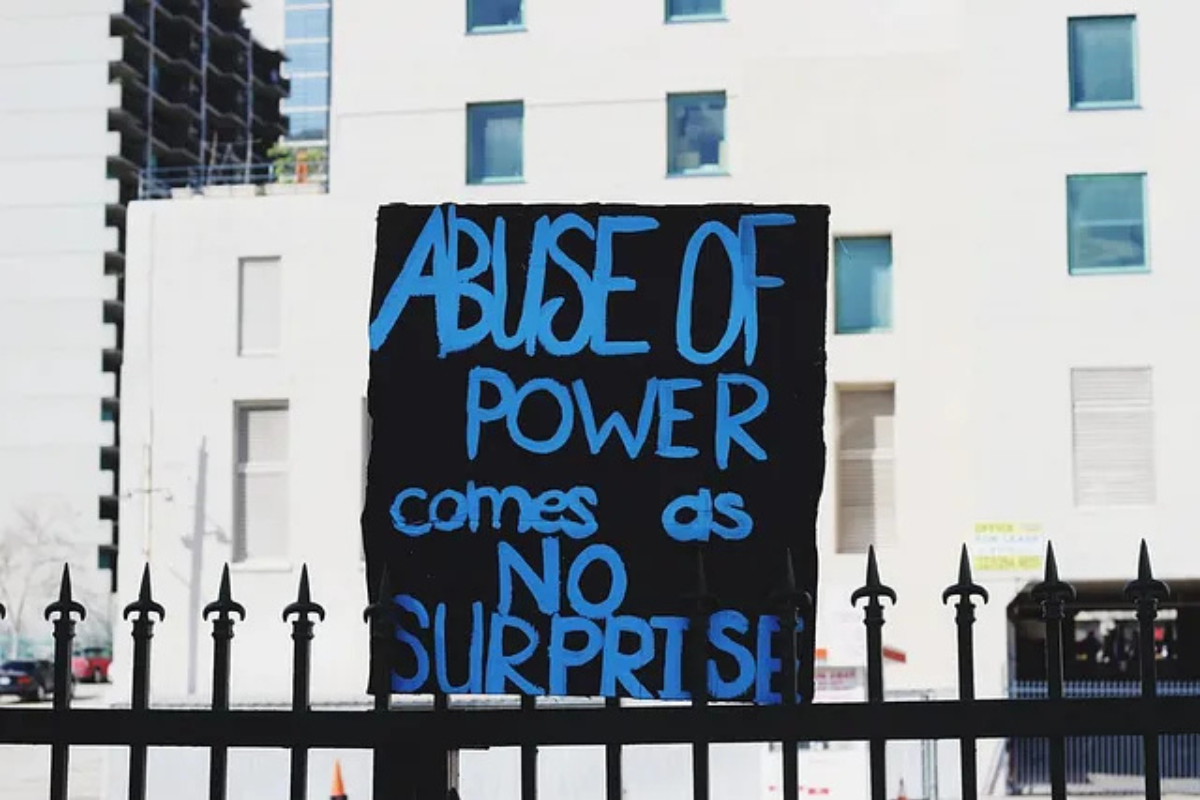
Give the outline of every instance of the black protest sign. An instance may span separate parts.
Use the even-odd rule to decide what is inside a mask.
[[[784,641],[778,596],[790,552],[799,591],[817,594],[816,512],[824,471],[825,321],[828,208],[807,206],[393,205],[380,208],[370,326],[372,439],[363,529],[371,593],[386,567],[397,615],[392,689],[397,692],[498,693],[686,699],[697,562],[701,550],[713,601],[707,629],[708,691],[712,698],[780,702]],[[801,681],[802,702],[811,696],[811,681]],[[798,627],[814,622],[808,608]]]

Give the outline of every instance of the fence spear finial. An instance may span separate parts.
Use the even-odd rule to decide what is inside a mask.
[[[960,556],[958,579],[957,583],[944,590],[942,597],[944,604],[949,602],[951,598],[957,596],[963,601],[968,601],[971,596],[978,596],[984,604],[989,601],[989,595],[986,589],[973,581],[968,547],[963,543]]]
[[[136,601],[126,606],[123,612],[123,618],[127,620],[135,613],[139,613],[143,619],[151,613],[156,613],[160,621],[165,619],[165,610],[162,605],[154,601],[152,597],[149,564],[145,564],[141,578],[138,597]]]
[[[1044,581],[1048,583],[1059,581],[1059,577],[1055,554],[1052,542],[1047,542],[1047,547],[1044,571]]]
[[[773,600],[784,607],[801,611],[807,611],[811,609],[811,596],[807,593],[799,590],[795,575],[794,562],[791,548],[787,547],[784,553],[784,571],[782,585],[772,593]]]
[[[80,620],[86,619],[86,609],[79,603],[73,599],[70,573],[68,564],[64,564],[62,574],[58,599],[47,606],[44,613],[46,619],[50,620],[55,613],[59,614],[61,619],[69,618],[71,613],[77,613]]]
[[[1170,592],[1169,587],[1165,582],[1154,578],[1147,544],[1144,538],[1140,543],[1139,555],[1138,576],[1136,580],[1128,582],[1124,591],[1127,598],[1135,602],[1144,600],[1158,602],[1167,598]]]
[[[300,577],[297,600],[285,607],[283,611],[283,618],[285,622],[290,616],[294,615],[307,621],[309,616],[315,615],[323,622],[325,618],[325,611],[322,606],[312,601],[309,583],[307,564],[303,564]]]
[[[385,620],[391,615],[393,605],[390,601],[391,597],[391,585],[389,573],[385,564],[380,572],[380,578],[375,595],[364,610],[363,618],[366,623],[376,619]]]
[[[1050,605],[1053,609],[1058,608],[1067,601],[1075,599],[1076,591],[1072,585],[1060,579],[1052,542],[1047,542],[1043,581],[1032,589],[1031,596],[1045,606]]]
[[[245,619],[246,614],[243,606],[232,599],[229,565],[225,564],[222,571],[217,600],[208,604],[203,610],[202,616],[206,619],[212,614],[216,614],[223,620],[229,620],[233,614],[237,614],[241,620]]]
[[[881,605],[880,600],[885,597],[889,599],[893,605],[897,602],[896,592],[890,587],[881,582],[874,546],[869,545],[867,555],[866,579],[864,585],[853,592],[851,598],[852,605],[856,605],[860,599],[868,599],[868,606],[877,607]]]

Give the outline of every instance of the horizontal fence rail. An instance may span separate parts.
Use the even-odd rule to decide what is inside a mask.
[[[304,746],[333,749],[368,749],[382,739],[397,747],[434,744],[463,749],[518,746],[533,741],[545,746],[625,744],[632,745],[769,742],[792,738],[801,741],[861,741],[874,736],[888,740],[911,740],[1095,735],[1099,736],[1194,733],[1200,724],[1200,697],[1167,700],[1113,699],[1016,703],[1006,700],[890,702],[876,708],[866,703],[822,703],[804,707],[707,706],[701,715],[690,708],[622,706],[618,709],[495,709],[403,710],[381,716],[372,711],[312,710],[297,718],[287,710],[232,710],[217,714],[207,709],[163,709],[138,712],[125,709],[74,709],[69,712],[70,744],[91,746],[144,745],[186,747],[214,746],[260,748]],[[65,733],[51,711],[40,709],[12,709],[0,714],[0,744],[52,744]]]
[[[165,620],[166,610],[152,598],[149,568],[144,570],[137,600],[124,609],[134,642],[130,708],[71,708],[71,692],[55,692],[52,709],[6,709],[0,715],[0,745],[50,745],[50,800],[67,800],[71,746],[129,747],[128,798],[146,800],[147,747],[206,747],[210,749],[209,800],[226,798],[229,748],[282,748],[291,751],[290,798],[306,798],[308,753],[313,748],[373,750],[375,800],[445,800],[458,797],[453,763],[459,749],[520,747],[521,800],[536,800],[539,746],[590,745],[605,747],[606,799],[622,797],[622,747],[677,743],[692,746],[692,798],[703,800],[709,795],[709,744],[778,742],[783,800],[799,798],[798,742],[868,741],[871,800],[889,798],[885,758],[886,742],[904,740],[958,740],[962,770],[961,797],[977,798],[976,740],[986,737],[1013,740],[1009,755],[1010,789],[1046,785],[1053,798],[1063,798],[1085,765],[1097,763],[1096,753],[1119,753],[1120,770],[1138,770],[1145,798],[1160,799],[1162,779],[1179,774],[1179,764],[1196,764],[1200,733],[1200,699],[1193,684],[1157,681],[1153,647],[1154,621],[1169,588],[1153,577],[1147,547],[1142,543],[1136,577],[1125,590],[1136,613],[1141,641],[1140,682],[1124,684],[1101,697],[1063,679],[1063,622],[1075,589],[1060,579],[1052,546],[1047,547],[1044,580],[1034,588],[1046,627],[1046,682],[1014,685],[1013,698],[982,701],[974,697],[973,630],[976,602],[988,602],[987,592],[973,581],[967,549],[963,547],[957,582],[943,591],[943,603],[954,604],[958,646],[959,700],[884,702],[882,630],[887,603],[896,603],[896,593],[881,581],[874,549],[867,551],[866,583],[852,594],[851,603],[862,605],[867,647],[867,702],[800,704],[795,685],[785,686],[782,705],[766,706],[707,702],[704,691],[705,637],[700,636],[716,606],[708,591],[702,553],[697,550],[692,626],[695,643],[685,656],[694,697],[690,704],[633,705],[612,697],[602,702],[541,703],[522,697],[519,707],[497,707],[439,694],[423,706],[393,702],[386,649],[395,632],[395,594],[385,574],[363,616],[370,629],[372,710],[314,710],[309,697],[311,642],[326,612],[311,597],[307,567],[301,571],[297,599],[282,610],[282,621],[292,627],[292,706],[286,710],[233,709],[229,689],[234,630],[247,612],[234,598],[228,568],[223,571],[217,599],[203,609],[214,639],[212,707],[201,709],[155,709],[149,703],[151,646],[155,625]],[[73,597],[69,571],[64,568],[58,599],[45,610],[54,628],[56,686],[68,686],[75,625],[87,612]],[[785,621],[810,608],[811,599],[797,590],[789,552],[777,597]],[[811,641],[785,643],[784,661],[803,668]],[[1097,749],[1098,737],[1121,737],[1118,750]]]

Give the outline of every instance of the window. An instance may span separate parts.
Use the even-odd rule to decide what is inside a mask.
[[[726,95],[722,93],[668,95],[668,173],[678,175],[722,173],[727,170],[725,127]]]
[[[840,237],[834,239],[836,333],[861,333],[890,331],[892,326],[892,241],[890,236],[880,237]]]
[[[281,300],[280,295],[281,273],[279,258],[244,258],[239,261],[239,297],[238,320],[239,330],[238,351],[240,355],[257,355],[274,353],[279,350],[281,331]]]
[[[329,76],[303,76],[293,78],[291,82],[291,89],[288,101],[288,107],[323,107],[328,105],[329,97]]]
[[[1149,368],[1073,369],[1071,374],[1073,439],[1074,495],[1077,506],[1129,506],[1153,504],[1155,500],[1154,431],[1152,373]]]
[[[236,465],[234,561],[286,558],[287,554],[288,506],[288,408],[286,403],[239,405],[236,409]]]
[[[292,112],[287,115],[288,123],[288,138],[293,141],[306,141],[323,140],[327,138],[328,128],[328,118],[325,111],[307,111],[305,112]]]
[[[467,0],[467,25],[468,31],[520,28],[523,24],[523,5],[522,0]]]
[[[837,550],[841,553],[863,553],[871,545],[888,544],[894,540],[895,521],[894,450],[894,387],[876,390],[840,389],[837,396],[838,407]]]
[[[1135,105],[1137,101],[1135,41],[1135,18],[1131,16],[1077,18],[1069,19],[1070,96],[1072,108],[1098,108]]]
[[[468,183],[474,184],[496,182],[517,181],[523,177],[523,124],[524,108],[521,102],[475,104],[467,106],[468,144]]]
[[[285,74],[289,76],[310,73],[325,74],[329,72],[330,62],[330,50],[328,42],[299,42],[285,44],[285,52],[287,59],[285,65]]]
[[[319,0],[288,0],[285,15],[285,33],[284,50],[286,57],[282,70],[291,82],[289,97],[285,98],[283,106],[288,119],[287,141],[312,143],[323,142],[328,139],[330,88],[330,5]]]
[[[330,9],[325,6],[315,8],[300,8],[288,9],[285,14],[285,39],[289,40],[300,39],[328,39],[330,34]]]
[[[704,18],[723,18],[723,0],[666,0],[666,14],[668,21]]]
[[[1082,175],[1068,177],[1069,268],[1072,274],[1139,271],[1147,270],[1144,194],[1145,175],[1140,174]]]

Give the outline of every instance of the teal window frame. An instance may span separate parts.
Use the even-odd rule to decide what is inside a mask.
[[[1068,270],[1071,276],[1136,274],[1150,273],[1150,261],[1147,204],[1147,174],[1143,172],[1122,172],[1118,173],[1091,173],[1067,175],[1067,188]],[[1142,255],[1141,264],[1117,265],[1110,266],[1081,264],[1079,258],[1079,250],[1083,243],[1077,228],[1105,225],[1130,224],[1130,220],[1121,219],[1090,221],[1088,225],[1079,225],[1077,212],[1073,208],[1073,186],[1090,182],[1099,183],[1107,179],[1125,179],[1136,178],[1140,183],[1139,197],[1141,216],[1141,245]]]
[[[1067,39],[1068,57],[1068,92],[1070,109],[1075,111],[1129,109],[1140,109],[1140,87],[1137,16],[1132,14],[1078,16],[1069,18]],[[1128,99],[1091,101],[1077,99],[1077,76],[1079,68],[1075,36],[1077,27],[1092,22],[1102,23],[1115,21],[1127,21],[1129,25],[1130,41],[1129,57],[1132,82],[1132,97]]]
[[[894,242],[891,234],[835,236],[833,240],[834,296],[834,333],[840,335],[855,335],[889,333],[894,329]],[[850,263],[851,249],[848,245],[854,243],[874,245],[886,243],[886,265],[881,268],[879,264],[873,262],[861,265]],[[847,302],[853,296],[856,301],[852,308],[866,307],[870,309],[871,319],[869,324],[863,324],[855,319],[850,319],[851,304]],[[865,287],[871,293],[863,304],[861,293]],[[880,294],[886,294],[884,308],[880,308]],[[874,278],[880,273],[886,276],[885,280],[879,281]]]
[[[725,0],[718,0],[719,10],[714,12],[682,13],[672,11],[672,6],[675,0],[664,0],[664,20],[668,23],[682,23],[726,21]]]
[[[725,160],[720,157],[721,144],[725,144],[727,153],[729,137],[728,114],[728,94],[723,91],[712,91],[672,93],[667,95],[667,177],[689,177],[726,176],[730,174],[727,154]],[[683,151],[677,149],[675,130],[676,110],[686,103],[694,103],[698,101],[711,101],[719,99],[721,103],[721,138],[718,144],[718,159],[716,164],[700,164],[695,167],[678,167],[678,157]]]
[[[518,21],[514,23],[500,24],[472,24],[472,18],[477,4],[487,0],[466,0],[466,32],[472,35],[521,32],[526,30],[526,9],[524,0],[519,3],[520,12]]]
[[[523,100],[514,101],[496,101],[473,103],[468,104],[466,110],[466,181],[468,185],[484,185],[524,183],[525,105]],[[520,134],[520,174],[507,176],[501,175],[493,176],[482,174],[474,168],[477,156],[474,141],[474,130],[475,114],[491,110],[497,110],[503,108],[516,108],[520,110],[521,129]]]

